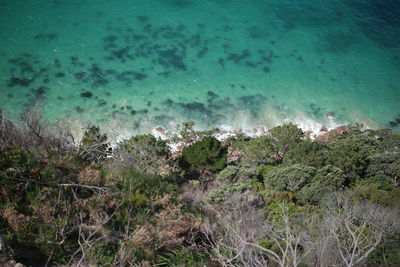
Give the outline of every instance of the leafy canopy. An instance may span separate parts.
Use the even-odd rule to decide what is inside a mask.
[[[185,148],[182,152],[181,161],[181,165],[186,169],[193,171],[200,171],[205,169],[215,171],[221,170],[225,168],[227,160],[227,149],[221,146],[221,143],[214,137],[208,136],[190,146]]]

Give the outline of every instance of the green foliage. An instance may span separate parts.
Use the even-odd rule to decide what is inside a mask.
[[[180,129],[180,137],[177,136],[171,140],[175,142],[183,140],[190,143],[194,142],[199,139],[209,136],[213,136],[212,135],[220,132],[219,128],[214,128],[210,130],[198,131],[193,129],[195,124],[193,121],[186,121],[188,122],[184,122],[177,128]]]
[[[13,168],[23,172],[27,172],[31,170],[40,166],[38,161],[32,154],[21,148],[17,148],[5,152],[0,154],[0,170],[4,170],[8,168]]]
[[[369,163],[365,173],[367,178],[376,180],[381,179],[386,181],[391,180],[392,184],[396,182],[400,182],[400,152],[382,152],[384,153],[379,153],[372,155],[368,159]]]
[[[316,169],[312,167],[298,164],[294,164],[294,165],[278,167],[266,173],[264,177],[264,182],[267,187],[277,191],[297,192],[309,182],[312,180],[316,173]]]
[[[389,191],[393,189],[396,186],[395,181],[392,180],[392,179],[385,175],[381,173],[378,174],[372,177],[367,180],[369,183],[374,185],[380,190],[384,190]]]
[[[105,143],[107,140],[107,135],[103,134],[101,134],[100,129],[98,126],[90,126],[85,132],[81,141],[82,145],[87,146],[92,146],[100,143]]]
[[[278,126],[273,128],[269,130],[269,133],[273,140],[273,143],[275,150],[278,154],[283,156],[283,155],[297,144],[301,142],[304,132],[299,128],[295,125],[291,123],[282,126]]]
[[[141,173],[133,169],[129,169],[124,172],[123,177],[123,183],[119,185],[121,191],[126,194],[131,195],[129,194],[134,194],[138,190],[147,196],[160,195],[165,193],[169,193],[171,190],[170,185],[160,176],[152,174],[147,174]]]
[[[224,140],[225,143],[230,145],[231,146],[237,146],[239,143],[251,140],[253,138],[251,138],[243,133],[239,132],[241,133],[236,133],[235,135],[231,136]]]
[[[390,206],[394,206],[399,207],[400,199],[400,189],[395,187],[389,191],[380,189],[379,186],[367,180],[361,180],[356,183],[354,188],[352,192],[354,200],[359,201],[363,201],[367,200],[384,205]]]
[[[227,159],[227,149],[221,146],[221,143],[214,137],[208,136],[190,146],[185,148],[182,152],[181,160],[181,165],[186,169],[193,171],[198,171],[207,170],[216,171],[224,169],[226,165]]]
[[[36,156],[37,151],[23,147],[8,147],[0,153],[0,223],[1,235],[9,238],[12,244],[23,244],[39,254],[46,260],[51,255],[52,265],[67,264],[71,258],[71,252],[79,250],[78,225],[87,225],[82,233],[87,237],[93,234],[90,242],[95,245],[87,251],[85,265],[110,266],[118,262],[119,239],[124,232],[133,238],[123,245],[133,264],[144,265],[145,260],[154,266],[207,266],[211,264],[205,253],[197,252],[208,244],[201,232],[201,221],[194,217],[208,217],[205,201],[228,218],[231,211],[220,211],[233,201],[249,200],[252,206],[261,212],[260,203],[269,214],[265,222],[278,230],[282,230],[282,215],[281,204],[285,203],[290,219],[324,214],[324,207],[321,203],[330,192],[345,190],[352,196],[353,201],[362,203],[370,201],[382,206],[399,207],[400,199],[399,177],[400,173],[400,136],[385,130],[364,131],[356,127],[349,132],[332,138],[325,142],[303,140],[303,132],[292,124],[273,128],[268,136],[252,138],[240,134],[223,142],[242,158],[235,166],[227,166],[227,148],[207,132],[194,132],[192,123],[183,124],[182,138],[189,140],[204,139],[183,150],[179,161],[171,156],[167,142],[150,135],[136,136],[122,142],[109,160],[101,161],[108,152],[107,138],[98,127],[90,127],[85,133],[80,148],[64,155],[64,149],[56,159]],[[370,259],[371,266],[398,263],[398,238],[386,236]],[[207,178],[199,182],[182,186],[163,172],[169,168],[174,169],[175,173],[200,174]],[[102,171],[101,186],[107,187],[105,191],[59,185],[95,181],[100,179],[98,169]],[[167,246],[159,247],[162,238],[157,233],[165,229],[165,241],[169,238],[168,233],[177,230],[175,250]],[[94,233],[91,227],[109,217],[101,232]],[[276,243],[261,239],[259,244],[277,251]],[[183,240],[194,237],[191,241],[198,242],[202,247],[191,246],[189,250]],[[265,203],[250,201],[255,192],[262,194]],[[73,163],[70,155],[78,155],[83,152],[84,162],[80,158]],[[185,194],[184,212],[179,193]],[[30,181],[52,183],[52,187],[34,183]],[[99,163],[95,170],[87,165],[94,162]],[[193,223],[190,234],[185,227]],[[214,188],[205,198],[203,192]],[[317,231],[310,238],[318,238]],[[296,222],[293,226],[304,227]],[[193,201],[188,195],[193,192]],[[62,241],[62,246],[56,245]]]
[[[258,169],[253,167],[233,166],[227,166],[227,167],[217,174],[216,179],[217,181],[221,181],[233,183],[240,181],[245,182],[254,179],[258,177],[259,171]]]
[[[167,156],[171,153],[167,145],[167,142],[159,138],[155,138],[151,133],[146,135],[140,135],[134,136],[127,140],[123,142],[122,146],[124,150],[130,154],[142,154],[148,157]]]
[[[381,129],[377,130],[367,130],[366,132],[370,138],[375,140],[375,142],[374,146],[381,151],[384,152],[399,151],[400,147],[400,135],[392,132],[391,129]]]
[[[345,178],[344,174],[342,170],[336,167],[328,165],[319,169],[318,169],[316,174],[308,184],[304,187],[300,191],[297,196],[300,204],[319,204],[322,199],[328,194],[335,191],[340,190],[344,188]]]
[[[241,159],[241,164],[247,166],[271,165],[275,165],[277,163],[277,159],[275,157],[275,152],[273,144],[273,140],[268,136],[260,136],[247,141],[240,142],[236,145],[244,152]]]
[[[117,253],[117,246],[114,245],[109,242],[102,240],[103,241],[99,241],[94,244],[89,252],[88,256],[89,260],[97,266],[104,266],[111,265],[114,261],[116,259]]]
[[[233,194],[234,193],[238,193],[242,192],[246,190],[251,190],[253,186],[249,183],[236,183],[234,184],[228,184],[222,185],[218,187],[212,191],[210,193],[206,198],[205,200],[208,202],[213,203],[219,203],[224,201],[226,197]]]
[[[396,234],[385,238],[381,244],[379,244],[376,251],[374,251],[368,259],[367,266],[398,266],[400,259],[400,246],[399,248],[400,240],[400,234]]]
[[[228,180],[234,180],[239,170],[239,167],[235,166],[228,166],[216,175],[216,180],[221,181]]]
[[[196,134],[193,128],[195,123],[192,121],[186,121],[188,122],[183,122],[181,127],[180,134],[182,139],[189,140],[194,140],[196,136]]]
[[[125,140],[120,146],[120,151],[123,155],[124,161],[129,167],[135,168],[143,172],[148,173],[159,174],[163,168],[167,165],[168,157],[170,154],[169,148],[166,141],[155,138],[153,135],[150,134],[146,135],[140,135],[131,137],[129,140]]]
[[[279,166],[274,166],[268,165],[266,166],[261,166],[258,168],[259,172],[259,174],[263,177],[264,177],[271,171],[277,167]]]
[[[332,143],[328,152],[328,158],[327,163],[336,167],[340,168],[345,174],[347,179],[346,183],[350,184],[354,183],[356,179],[363,176],[366,169],[368,165],[368,158],[373,152],[373,150],[355,141],[347,141],[343,142],[336,142]]]
[[[319,168],[325,165],[327,160],[327,155],[328,147],[324,144],[317,141],[305,140],[299,143],[298,143],[291,149],[285,154],[284,160],[284,164],[288,165],[291,164],[301,164],[315,167]]]
[[[292,192],[284,191],[277,191],[271,190],[267,188],[262,193],[265,203],[269,208],[270,210],[271,208],[270,204],[271,205],[279,203],[293,203],[295,202],[295,198],[293,193]]]
[[[84,149],[82,155],[82,159],[88,162],[93,163],[97,163],[106,158],[106,156],[111,150],[111,149],[107,141],[107,135],[101,133],[100,128],[96,126],[90,126],[85,132],[81,141],[81,143]]]
[[[117,182],[116,186],[118,189],[119,198],[123,201],[123,204],[116,213],[114,218],[112,220],[113,228],[123,229],[124,225],[132,219],[132,212],[135,211],[135,215],[138,219],[149,210],[152,204],[150,200],[155,197],[174,192],[176,190],[176,186],[167,182],[160,176],[152,174],[144,174],[132,169],[127,169],[122,175],[122,181]]]
[[[287,124],[285,125],[276,127],[271,129],[268,136],[261,136],[253,138],[248,141],[246,139],[236,142],[236,144],[243,152],[241,163],[246,166],[252,166],[254,167],[262,165],[275,165],[281,163],[284,155],[288,151],[301,141],[301,139],[304,133],[296,126],[292,124]]]

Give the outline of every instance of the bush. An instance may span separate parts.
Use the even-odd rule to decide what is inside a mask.
[[[241,164],[245,166],[250,166],[255,167],[261,165],[275,165],[279,162],[275,156],[275,152],[272,139],[268,136],[261,136],[252,139],[248,141],[238,142],[238,146],[243,152],[241,160]]]
[[[312,167],[307,166],[298,164],[293,164],[295,165],[281,167],[277,167],[266,173],[264,177],[264,182],[267,187],[277,191],[297,192],[308,183],[312,180],[316,173],[316,169]]]
[[[151,133],[146,135],[140,135],[134,136],[127,140],[123,142],[122,146],[125,151],[131,154],[143,154],[149,156],[168,156],[170,153],[169,148],[166,141],[159,138],[155,138]]]
[[[118,250],[117,246],[114,245],[107,241],[102,240],[94,244],[88,254],[88,257],[91,263],[95,264],[97,266],[106,266],[106,265],[110,266],[116,259],[118,255]]]
[[[26,172],[39,167],[39,161],[30,153],[20,148],[16,148],[18,149],[13,149],[8,151],[1,154],[0,155],[0,170],[4,170],[8,168],[11,168],[18,169],[18,171]]]
[[[98,163],[105,159],[107,155],[111,152],[111,148],[107,141],[107,135],[100,132],[100,128],[96,126],[92,126],[86,130],[81,141],[81,150],[82,150],[80,154],[83,160],[92,163]]]
[[[269,130],[271,138],[272,136],[274,149],[277,155],[282,159],[285,153],[291,149],[297,144],[301,142],[304,132],[299,128],[295,125],[291,123],[282,126],[278,126],[273,128]]]
[[[339,168],[328,165],[320,169],[319,169],[313,179],[299,192],[297,196],[301,204],[319,204],[320,202],[327,194],[344,188],[345,178],[343,171]]]
[[[284,164],[301,164],[311,166],[318,168],[323,166],[326,164],[328,147],[323,143],[316,141],[306,140],[297,144],[289,151],[285,155],[284,160]]]
[[[149,134],[147,135],[142,135],[134,136],[128,140],[126,140],[120,144],[119,150],[115,153],[118,157],[117,161],[121,161],[125,166],[125,167],[134,168],[144,173],[160,174],[167,164],[168,158],[170,154],[169,148],[166,141],[155,138],[153,135]]]
[[[395,182],[398,183],[400,182],[400,153],[396,152],[383,152],[385,153],[374,154],[368,158],[369,164],[366,170],[366,178],[373,179],[378,180],[373,177],[379,177],[384,180],[392,180],[394,184]]]
[[[237,183],[233,184],[230,184],[222,185],[218,187],[212,191],[210,193],[205,199],[207,202],[214,203],[219,203],[224,201],[226,197],[230,196],[234,193],[240,193],[246,190],[250,190],[252,188],[251,184],[247,183]]]
[[[376,184],[371,183],[367,180],[361,180],[356,183],[354,188],[352,192],[352,196],[354,200],[359,201],[363,201],[367,200],[384,205],[391,206],[399,207],[400,195],[400,188],[393,188],[389,191],[380,189]]]
[[[259,171],[254,167],[231,166],[227,166],[226,168],[217,174],[216,179],[218,181],[223,181],[233,183],[239,181],[245,182],[253,179],[258,177]]]
[[[228,166],[216,175],[216,180],[223,181],[227,180],[230,181],[234,180],[239,170],[239,167],[235,166]]]
[[[375,140],[375,147],[379,149],[379,150],[383,152],[398,151],[400,148],[400,135],[398,134],[392,133],[391,129],[380,129],[378,130],[367,130],[367,134],[372,138]]]
[[[221,146],[221,143],[214,137],[208,136],[203,139],[184,149],[181,156],[180,160],[182,167],[188,170],[193,171],[202,171],[206,170],[217,171],[224,169],[226,165],[227,161],[227,149]]]
[[[346,176],[346,184],[349,185],[353,184],[357,178],[359,178],[363,176],[369,162],[368,157],[373,153],[372,149],[362,145],[354,141],[349,141],[347,142],[336,142],[330,145],[330,149],[328,153],[328,158],[327,163],[334,166],[339,168],[343,171]]]

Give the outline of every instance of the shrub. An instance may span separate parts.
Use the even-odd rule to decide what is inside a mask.
[[[400,182],[400,153],[392,152],[380,153],[372,155],[368,158],[369,164],[366,170],[366,177],[368,178],[378,180],[374,177],[380,176],[383,180],[392,180],[394,184],[394,182]]]
[[[356,183],[352,193],[353,200],[362,201],[368,200],[377,203],[385,205],[399,207],[400,195],[400,188],[393,188],[389,191],[380,189],[376,184],[371,183],[367,180],[361,180]]]
[[[252,188],[251,184],[247,183],[237,183],[233,184],[230,184],[222,185],[218,187],[209,193],[209,195],[204,199],[208,202],[213,203],[219,203],[224,201],[226,197],[231,195],[234,193],[240,193],[246,190],[250,190]]]
[[[186,148],[182,151],[182,155],[180,160],[182,167],[188,170],[193,171],[200,171],[207,170],[216,171],[224,169],[226,165],[227,159],[227,149],[221,146],[221,143],[214,137],[208,136],[201,140]]]
[[[253,166],[253,167],[261,165],[275,165],[278,161],[275,156],[275,152],[272,139],[268,136],[261,136],[252,139],[248,141],[238,142],[239,149],[242,149],[243,153],[241,160],[241,164],[245,166]]]
[[[147,135],[142,135],[134,136],[128,140],[126,140],[120,144],[119,148],[116,152],[117,162],[121,162],[125,167],[134,168],[144,173],[160,174],[167,164],[168,158],[170,154],[169,148],[166,141],[155,138],[153,135],[149,134]]]
[[[327,163],[334,166],[339,168],[343,171],[346,176],[346,181],[347,185],[354,183],[356,179],[363,176],[366,169],[368,165],[368,158],[373,152],[371,149],[358,143],[354,141],[350,141],[346,142],[335,142],[330,145],[330,149],[328,155]]]
[[[282,159],[283,155],[297,144],[301,142],[304,132],[299,128],[295,125],[291,123],[282,126],[278,126],[273,128],[268,131],[273,140],[273,144],[275,152]]]
[[[312,179],[305,187],[301,189],[297,196],[301,204],[319,204],[320,202],[327,194],[344,188],[345,178],[344,174],[342,170],[336,167],[328,165],[318,170],[316,174]]]
[[[80,150],[81,150],[80,154],[81,158],[88,162],[93,163],[98,163],[104,159],[105,159],[107,155],[111,152],[111,148],[107,141],[107,135],[100,132],[100,128],[96,126],[90,126],[85,132],[81,141],[81,146]]]
[[[251,180],[258,177],[259,176],[259,172],[257,168],[253,167],[233,166],[228,166],[223,170],[217,174],[216,179],[218,181],[224,181],[233,183],[234,182],[241,181],[243,182]]]
[[[323,166],[326,164],[328,147],[323,143],[316,141],[306,140],[297,144],[289,151],[285,154],[284,161],[285,164],[301,164],[311,166],[318,168]]]
[[[173,250],[156,255],[155,263],[156,262],[155,266],[166,266],[164,267],[173,266],[189,266],[198,267],[209,266],[210,262],[209,264],[207,257],[203,254],[199,252],[188,250],[183,248],[181,249]]]
[[[95,243],[89,251],[88,256],[90,262],[98,266],[104,266],[108,265],[111,266],[115,259],[116,260],[118,252],[117,247],[116,245],[110,244],[111,243],[104,240],[100,241]]]
[[[135,194],[138,190],[144,194],[149,197],[153,195],[157,195],[167,193],[167,189],[168,184],[162,180],[162,177],[152,174],[144,174],[137,171],[133,169],[128,169],[123,174],[123,182],[119,185],[121,190],[126,194],[130,195]]]
[[[238,174],[239,168],[240,167],[234,166],[228,166],[216,175],[216,180],[223,181],[227,180],[230,181],[235,179],[237,172]]]
[[[391,129],[381,129],[377,130],[367,130],[367,132],[366,132],[369,136],[375,140],[375,147],[379,149],[379,150],[383,152],[398,151],[400,148],[400,135],[398,134],[392,133]]]
[[[153,156],[168,156],[170,153],[169,149],[167,145],[167,142],[159,138],[155,138],[151,133],[146,135],[140,135],[134,136],[127,140],[123,142],[121,147],[127,152],[131,154],[140,154],[148,156],[148,157]]]
[[[292,192],[284,191],[277,192],[277,191],[265,189],[263,193],[263,197],[266,205],[268,208],[271,204],[273,205],[279,203],[293,203],[294,201],[294,195]]]
[[[395,181],[384,174],[383,173],[379,173],[374,176],[369,178],[367,181],[370,183],[375,185],[378,189],[383,190],[389,191],[396,187]]]
[[[294,192],[298,191],[308,183],[312,180],[316,173],[316,169],[312,167],[307,166],[298,164],[293,164],[295,165],[274,168],[274,169],[266,173],[264,177],[264,182],[267,187],[277,191],[283,191]]]
[[[2,169],[4,170],[8,168],[12,168],[20,172],[27,172],[31,170],[39,167],[39,161],[30,153],[20,148],[16,148],[18,149],[13,149],[6,152],[0,154],[0,170]]]

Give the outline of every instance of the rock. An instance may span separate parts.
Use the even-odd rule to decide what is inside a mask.
[[[326,141],[331,138],[338,135],[342,134],[346,132],[349,132],[352,128],[349,126],[340,126],[336,128],[323,134],[316,137],[315,140],[318,141]]]
[[[320,130],[320,132],[327,132],[328,131],[327,127],[323,126],[322,126]]]
[[[163,127],[159,126],[155,128],[155,132],[156,131],[161,134],[165,134],[165,129]]]

